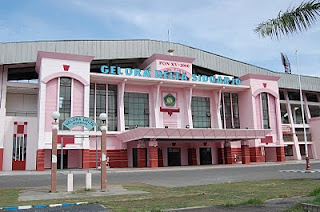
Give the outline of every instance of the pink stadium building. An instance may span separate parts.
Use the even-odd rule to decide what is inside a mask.
[[[58,144],[58,168],[93,168],[100,165],[100,148],[101,136],[99,114],[107,113],[107,159],[109,167],[153,167],[242,163],[279,161],[304,159],[306,150],[303,130],[298,79],[298,75],[275,72],[184,45],[152,40],[130,40],[126,41],[50,41],[7,43],[0,43],[0,107],[0,170],[38,170],[51,169],[52,112],[56,111],[60,112]],[[320,117],[320,79],[316,77],[302,76],[303,101],[305,116],[309,157],[317,160],[320,156]],[[90,117],[98,125],[90,131],[82,127],[77,127],[70,130],[63,126],[63,121],[76,116]],[[166,52],[170,48],[175,50],[173,55]]]

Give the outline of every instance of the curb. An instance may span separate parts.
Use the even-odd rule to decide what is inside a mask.
[[[305,203],[300,203],[300,204],[304,209],[308,211],[313,212],[319,211],[320,207],[320,205],[317,205]]]
[[[36,205],[18,206],[14,206],[4,207],[0,208],[0,210],[18,210],[29,209],[36,208],[34,209],[48,208],[61,207],[65,207],[75,205],[83,205],[94,204],[97,202],[77,202],[75,203],[64,203],[58,204],[40,205]]]
[[[281,170],[278,172],[289,173],[320,173],[320,171],[318,170]]]

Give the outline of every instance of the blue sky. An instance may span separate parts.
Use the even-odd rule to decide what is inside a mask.
[[[46,1],[34,0],[13,0],[2,2],[0,9],[0,42],[32,41],[41,40],[109,40],[134,39],[168,40],[167,32],[170,28],[172,42],[180,43],[268,69],[279,72],[285,72],[281,63],[280,52],[286,53],[292,65],[292,73],[297,73],[295,51],[299,52],[299,66],[301,74],[306,75],[320,76],[320,21],[311,29],[300,34],[279,40],[272,40],[268,38],[259,38],[253,31],[254,27],[261,22],[276,16],[280,10],[284,11],[289,7],[301,4],[302,0],[223,0],[160,0],[149,1],[143,0],[90,0],[50,0]]]

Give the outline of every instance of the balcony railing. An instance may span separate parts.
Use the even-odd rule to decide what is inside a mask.
[[[283,133],[283,138],[284,142],[293,142],[293,135],[292,133],[286,134],[288,133],[284,134]],[[298,141],[303,142],[304,140],[304,132],[296,132],[296,135],[298,139]],[[307,141],[311,141],[310,142],[312,141],[312,137],[311,133],[308,132],[306,133],[307,137]]]
[[[11,112],[7,111],[6,114],[6,116],[13,116],[28,117],[37,117],[37,112],[33,111],[19,111]]]

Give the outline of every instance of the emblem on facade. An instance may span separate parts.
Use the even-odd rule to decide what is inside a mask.
[[[171,94],[167,94],[164,98],[164,102],[166,106],[171,107],[175,106],[176,100],[176,98]]]

